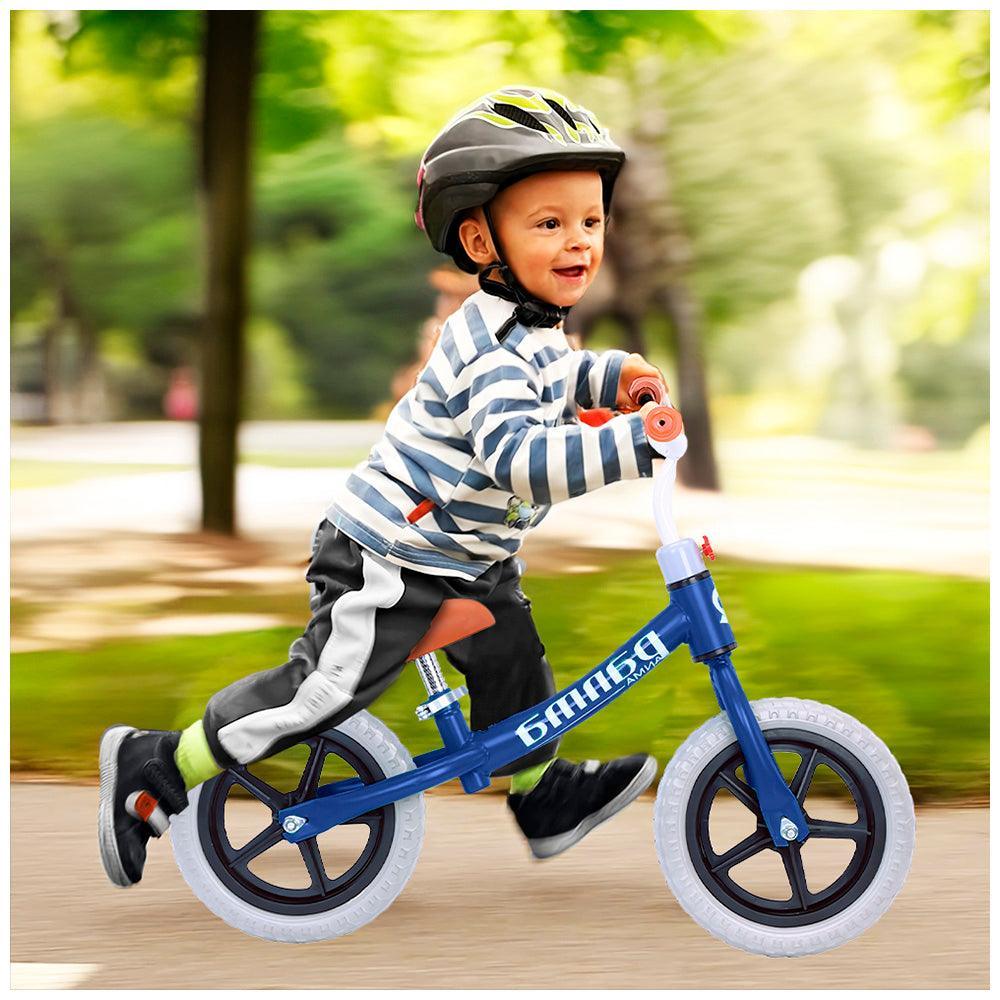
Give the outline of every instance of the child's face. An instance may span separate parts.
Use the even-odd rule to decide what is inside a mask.
[[[595,277],[603,257],[604,239],[603,191],[601,177],[597,171],[547,171],[532,175],[500,191],[489,206],[506,259],[520,283],[536,297],[558,306],[572,306],[580,300]],[[494,259],[488,231],[483,223],[485,260],[476,260],[482,264]]]

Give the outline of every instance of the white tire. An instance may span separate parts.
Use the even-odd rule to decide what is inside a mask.
[[[209,782],[189,792],[189,807],[173,818],[170,828],[173,850],[178,867],[193,892],[212,912],[234,928],[263,939],[286,942],[312,942],[338,937],[355,931],[383,912],[401,893],[415,868],[424,836],[424,808],[422,793],[393,803],[394,820],[387,850],[383,844],[378,854],[384,856],[370,882],[362,890],[343,903],[316,913],[275,913],[246,899],[222,880],[212,862],[214,849],[199,820],[199,802]],[[412,758],[397,738],[380,720],[362,710],[328,733],[342,733],[364,749],[383,776],[390,777],[414,768]]]
[[[654,832],[659,861],[668,883],[681,906],[696,922],[724,942],[752,953],[778,957],[804,956],[835,948],[869,929],[886,911],[905,882],[915,844],[915,815],[908,786],[898,763],[884,743],[859,721],[836,709],[813,701],[789,698],[773,698],[750,703],[765,735],[770,730],[795,730],[806,742],[811,735],[823,738],[854,757],[870,778],[884,809],[884,843],[880,862],[872,862],[867,887],[848,906],[826,918],[796,926],[773,926],[740,913],[721,900],[707,887],[707,866],[697,867],[692,859],[688,836],[689,809],[698,808],[691,800],[702,775],[719,766],[720,755],[737,746],[736,736],[725,712],[707,721],[682,744],[667,766],[659,786],[654,813]]]

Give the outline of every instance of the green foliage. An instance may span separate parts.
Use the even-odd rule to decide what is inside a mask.
[[[899,206],[902,162],[889,144],[857,127],[868,101],[866,86],[847,59],[790,60],[771,43],[761,42],[718,57],[676,59],[665,72],[665,84],[670,125],[666,140],[675,193],[695,254],[693,281],[710,321],[721,324],[738,316],[745,321],[754,311],[792,294],[801,269],[817,256],[857,252],[869,229]]]
[[[293,347],[285,331],[274,323],[258,318],[250,322],[247,331],[247,382],[244,395],[243,417],[252,420],[284,420],[304,417],[310,413],[312,403],[304,387],[303,358]]]
[[[635,39],[672,56],[689,49],[718,50],[725,46],[727,35],[734,29],[739,31],[745,21],[739,14],[726,13],[686,10],[576,10],[552,12],[553,20],[564,36],[564,60],[568,69],[592,73],[606,69]]]
[[[270,11],[263,13],[255,105],[256,194],[253,298],[256,318],[286,329],[308,382],[297,398],[325,413],[364,413],[409,352],[432,299],[423,274],[441,260],[412,225],[413,173],[420,150],[457,107],[495,85],[536,79],[593,103],[616,136],[649,105],[665,104],[664,163],[680,223],[692,242],[691,281],[705,316],[704,332],[715,384],[750,392],[797,377],[787,361],[804,340],[795,304],[797,278],[816,257],[871,254],[887,239],[918,239],[964,212],[971,228],[987,215],[984,127],[988,96],[989,13],[985,11],[612,11]],[[84,322],[134,338],[146,363],[169,367],[190,350],[200,306],[195,143],[203,11],[19,12],[14,45],[14,156],[12,176],[12,313],[25,329],[55,314],[61,289],[68,288]],[[928,414],[944,440],[958,440],[985,410],[982,383],[975,318],[983,309],[979,264],[959,263],[950,275],[931,274],[914,303],[892,302],[892,336],[903,345],[899,378],[911,420]],[[164,378],[158,369],[126,381],[149,416]],[[639,73],[659,61],[662,93],[650,94]],[[59,73],[52,74],[51,40],[38,26],[45,23],[63,48]],[[289,412],[297,393],[288,381],[279,410]],[[925,384],[936,366],[942,373],[936,387]]]
[[[918,30],[905,35],[908,50],[902,63],[901,74],[904,84],[928,107],[939,122],[946,122],[958,112],[974,108],[988,110],[990,74],[990,11],[984,10],[921,10],[909,12]]]
[[[195,306],[199,280],[189,265],[196,258],[197,236],[188,149],[175,133],[134,128],[109,118],[77,117],[20,124],[14,131],[11,182],[12,204],[11,229],[12,255],[18,262],[12,281],[12,307],[15,313],[28,306],[44,288],[55,294],[61,289],[72,299],[74,315],[97,330],[114,325],[148,329],[170,315],[190,315]]]
[[[989,327],[987,311],[984,305],[972,325],[972,336],[963,336],[957,343],[921,339],[903,347],[899,373],[900,381],[906,394],[906,415],[908,422],[932,429],[941,443],[950,446],[961,445],[989,419]]]
[[[333,126],[340,118],[326,87],[325,64],[328,43],[316,33],[324,15],[316,12],[275,10],[262,15],[258,69],[255,81],[255,140],[259,150],[280,151],[291,149]],[[204,11],[81,11],[79,29],[65,40],[66,66],[69,73],[95,69],[137,82],[144,93],[154,99],[146,111],[177,116],[179,108],[156,97],[159,90],[172,95],[169,80],[179,69],[199,59],[204,29]],[[192,93],[187,108],[178,115],[191,124],[198,119]]]
[[[326,73],[327,45],[317,32],[324,15],[318,12],[272,10],[262,15],[259,68],[255,83],[255,107],[254,132],[257,148],[262,152],[291,150],[341,124],[343,117],[333,100]]]
[[[254,262],[255,307],[284,326],[303,355],[306,381],[318,405],[330,414],[366,412],[384,397],[394,369],[412,358],[419,322],[432,311],[431,291],[424,276],[436,260],[412,221],[411,178],[379,158],[356,151],[334,135],[285,155],[269,157],[263,165],[258,186],[258,248]]]
[[[750,698],[792,695],[828,702],[861,719],[885,740],[900,761],[918,801],[984,798],[988,780],[988,586],[981,582],[889,572],[806,570],[728,563],[712,567],[740,645],[733,659]],[[11,659],[12,768],[93,777],[96,766],[95,748],[102,728],[116,719],[151,727],[183,726],[198,718],[208,697],[228,682],[283,661],[297,628],[111,643],[81,651],[15,654]],[[560,687],[584,673],[661,609],[665,595],[656,562],[646,556],[619,558],[596,573],[527,576],[525,586]],[[570,758],[606,757],[640,749],[655,753],[663,765],[691,730],[718,711],[703,667],[679,650],[648,679],[568,736],[561,750]],[[412,707],[424,698],[415,671],[409,669],[373,707],[414,753],[434,748],[434,729],[415,720]],[[203,597],[185,599],[188,612],[228,609]]]
[[[172,69],[176,60],[190,55],[200,42],[202,28],[201,19],[196,11],[82,11],[78,12],[79,28],[66,39],[67,67],[71,72],[95,63],[108,72],[127,74],[136,73],[155,78],[167,75]]]

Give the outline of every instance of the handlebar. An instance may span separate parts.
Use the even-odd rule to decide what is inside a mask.
[[[659,379],[649,376],[640,376],[631,382],[627,391],[630,398],[636,406],[640,407],[651,401],[658,404],[646,414],[644,423],[647,436],[654,448],[666,457],[666,453],[655,446],[664,445],[682,436],[684,428],[680,412],[671,405],[666,385]]]
[[[666,385],[661,380],[647,376],[642,376],[629,383],[628,394],[634,404],[640,407],[649,401],[657,404],[648,411],[644,418],[645,431],[651,447],[666,460],[655,474],[653,503],[655,521],[663,545],[667,546],[679,539],[672,511],[672,498],[676,463],[685,453],[687,445],[681,414],[671,404]]]

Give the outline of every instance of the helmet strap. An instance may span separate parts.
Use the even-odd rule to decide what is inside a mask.
[[[484,205],[483,210],[498,259],[488,264],[479,273],[478,279],[481,288],[487,293],[516,304],[513,318],[516,322],[529,327],[555,327],[566,317],[571,307],[560,307],[535,297],[523,287],[504,258],[488,205]],[[489,276],[495,271],[502,280]],[[505,329],[504,334],[510,331]]]

